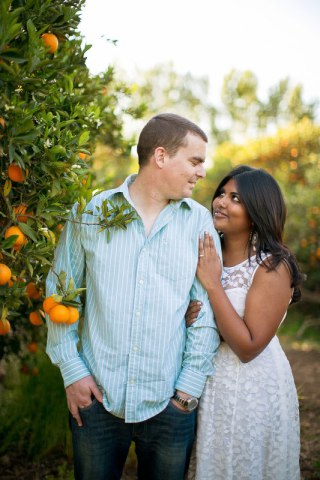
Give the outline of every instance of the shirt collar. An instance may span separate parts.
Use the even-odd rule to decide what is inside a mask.
[[[137,176],[137,174],[133,174],[129,176],[125,179],[125,180],[119,187],[115,188],[110,196],[111,198],[117,194],[122,194],[127,201],[134,207],[134,205],[130,196],[129,189],[129,187],[133,182]],[[171,208],[178,210],[182,204],[186,205],[190,210],[191,208],[191,199],[187,198],[183,198],[180,200],[171,200],[169,204],[170,204]]]

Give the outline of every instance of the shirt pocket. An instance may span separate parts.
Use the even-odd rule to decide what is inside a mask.
[[[159,275],[164,278],[175,282],[181,280],[186,280],[193,281],[196,272],[197,260],[196,248],[191,239],[186,238],[182,239],[175,238],[171,235],[166,235],[160,240],[158,249],[157,260],[157,270]]]

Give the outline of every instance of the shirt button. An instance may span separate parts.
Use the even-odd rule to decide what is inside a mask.
[[[139,351],[139,347],[138,346],[134,346],[133,349],[134,352],[138,352]]]
[[[140,316],[140,311],[137,311],[136,314],[136,316]]]
[[[133,384],[131,385],[135,384],[135,380],[133,379],[131,379],[130,382],[130,384]]]
[[[140,279],[139,282],[140,285],[143,285],[144,284],[144,280]]]

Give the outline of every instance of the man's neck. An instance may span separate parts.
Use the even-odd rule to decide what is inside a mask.
[[[144,223],[147,237],[148,236],[156,219],[160,213],[168,204],[169,200],[165,198],[157,187],[155,180],[147,174],[139,173],[132,184],[129,187],[129,193],[135,208]]]

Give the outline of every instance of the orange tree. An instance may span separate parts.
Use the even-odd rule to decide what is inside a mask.
[[[103,75],[91,77],[85,64],[85,54],[88,47],[82,45],[82,39],[77,29],[84,0],[1,0],[0,9],[0,233],[0,359],[7,350],[25,356],[36,351],[36,345],[43,340],[42,311],[45,278],[52,261],[54,247],[72,204],[77,200],[82,210],[92,195],[90,168],[91,153],[97,141],[102,141],[113,149],[129,151],[131,141],[125,141],[122,132],[124,113],[139,116],[138,109],[123,113],[124,98],[128,97],[129,91],[126,85],[115,80],[114,72],[111,67]]]

